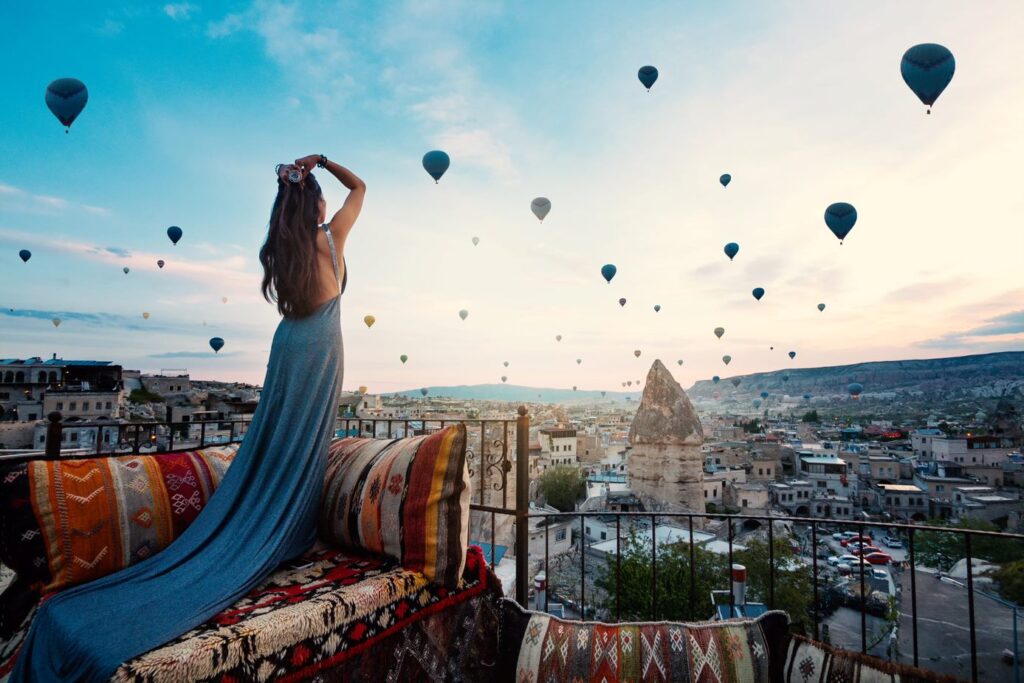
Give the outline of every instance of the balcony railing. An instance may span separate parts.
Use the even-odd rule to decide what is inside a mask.
[[[869,529],[883,529],[906,538],[910,601],[909,617],[913,664],[919,666],[928,659],[919,646],[919,602],[933,590],[919,585],[918,540],[922,532],[952,534],[960,538],[968,569],[964,580],[971,679],[979,681],[977,596],[992,597],[975,588],[972,564],[979,539],[997,539],[1020,543],[1024,558],[1024,535],[956,528],[882,522],[854,521],[793,516],[698,513],[581,511],[561,513],[539,512],[529,507],[529,418],[524,407],[511,419],[454,419],[338,418],[338,435],[395,438],[430,433],[456,423],[466,425],[468,468],[474,485],[471,509],[490,521],[490,565],[495,566],[496,516],[510,516],[514,521],[515,588],[517,601],[526,607],[530,593],[531,565],[541,567],[551,578],[551,522],[566,520],[579,524],[579,536],[571,542],[579,562],[578,610],[584,617],[594,613],[612,622],[624,615],[621,600],[623,550],[628,537],[623,531],[644,526],[650,529],[650,618],[680,618],[660,611],[656,599],[664,585],[677,586],[680,581],[687,585],[688,613],[701,615],[696,554],[702,551],[694,536],[706,522],[720,522],[724,529],[725,557],[730,567],[735,559],[737,531],[742,532],[744,523],[766,524],[768,558],[767,588],[761,597],[769,609],[791,607],[776,600],[780,566],[784,572],[787,563],[777,556],[775,523],[807,526],[810,545],[811,601],[809,634],[820,639],[823,633],[822,575],[826,565],[819,557],[819,540],[825,538],[823,526],[849,530],[863,537]],[[118,429],[119,442],[136,453],[158,433],[168,438],[168,449],[208,446],[207,432],[214,425],[230,425],[230,441],[240,441],[245,431],[236,427],[249,421],[229,420],[193,423],[142,423],[136,424],[76,423],[75,428]],[[615,597],[602,603],[588,592],[588,545],[584,542],[586,520],[599,517],[614,519],[615,557],[605,557],[605,568],[614,574]],[[656,530],[662,522],[671,522],[681,533],[682,539],[673,541],[688,558],[686,576],[659,576],[659,544]],[[858,597],[860,651],[869,652],[868,629],[870,566],[861,555],[853,569],[852,581],[859,583]],[[543,557],[529,557],[530,521],[541,522],[544,544]],[[60,457],[60,419],[49,424],[47,457]],[[176,429],[199,427],[200,436],[196,445],[172,438]],[[731,588],[727,574],[709,578]],[[96,449],[98,455],[119,455],[105,450],[106,444]],[[549,607],[551,593],[545,590],[544,609]],[[1014,666],[1020,667],[1019,653],[1014,649]],[[728,590],[730,610],[735,607],[732,591]],[[906,616],[905,605],[900,606],[901,615]]]

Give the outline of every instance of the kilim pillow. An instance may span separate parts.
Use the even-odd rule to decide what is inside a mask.
[[[789,644],[783,674],[783,681],[798,683],[830,683],[834,681],[859,681],[863,683],[962,683],[962,679],[899,663],[887,661],[861,653],[841,649],[794,634]]]
[[[202,510],[220,482],[238,448],[238,444],[195,451],[153,455],[29,461],[0,467],[0,562],[15,570],[20,585],[29,585],[45,594],[101,577],[138,562],[163,549],[182,533]]]
[[[455,425],[430,435],[399,439],[347,438],[334,440],[330,447],[319,526],[322,540],[344,547],[386,555],[398,560],[405,568],[423,573],[428,579],[455,589],[461,583],[468,541],[470,485],[466,461],[466,434],[464,425]]]
[[[785,612],[773,611],[754,619],[699,622],[625,622],[616,624],[563,620],[544,613],[524,610],[515,602],[503,598],[499,639],[499,681],[599,681],[616,682],[711,681],[718,683],[773,683],[779,680],[779,668],[775,664],[781,660],[789,620]]]

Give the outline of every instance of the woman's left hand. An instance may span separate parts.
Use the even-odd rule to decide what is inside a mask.
[[[304,177],[315,168],[320,159],[320,155],[316,154],[300,158],[295,160],[295,164],[302,169]]]

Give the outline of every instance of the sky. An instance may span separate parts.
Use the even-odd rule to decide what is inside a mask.
[[[387,3],[259,1],[252,3],[24,3],[4,13],[0,139],[0,356],[108,360],[146,372],[185,368],[196,378],[261,382],[278,314],[261,298],[259,257],[276,188],[274,164],[320,152],[352,169],[368,183],[365,207],[346,245],[349,281],[342,303],[346,388],[385,392],[431,385],[494,383],[610,390],[643,378],[655,357],[664,360],[684,387],[711,376],[878,360],[949,356],[1024,348],[1020,159],[1024,157],[1023,2],[562,3],[432,0]],[[941,42],[956,55],[956,74],[930,115],[900,78],[903,51],[922,42]],[[80,78],[89,88],[89,102],[68,135],[44,105],[45,85],[58,77]],[[856,205],[859,221],[842,246],[823,224],[824,207],[841,200]],[[421,168],[422,155],[433,148],[448,151],[452,166],[437,185]],[[345,190],[321,170],[330,213],[340,206]],[[660,78],[648,93],[635,76],[645,63],[658,67]],[[538,195],[550,198],[553,209],[541,224],[528,208]],[[606,262],[619,268],[610,285],[599,274]],[[732,240],[742,248],[731,263],[721,249]],[[165,234],[171,224],[185,231],[176,247]],[[213,335],[227,342],[218,355],[207,344]]]

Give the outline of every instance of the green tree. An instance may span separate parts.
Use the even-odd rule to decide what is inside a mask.
[[[819,414],[818,414],[817,410],[811,410],[804,414],[802,421],[805,423],[816,423],[820,422]]]
[[[540,478],[538,482],[538,491],[548,504],[563,512],[574,510],[577,502],[583,499],[586,494],[586,481],[579,469],[566,466],[556,466],[546,471]]]
[[[774,608],[786,610],[790,618],[792,630],[805,634],[813,633],[813,576],[811,567],[797,560],[793,554],[787,538],[774,538],[774,564],[772,564],[767,541],[757,540],[743,541],[747,549],[734,551],[734,562],[744,565],[748,572],[747,601],[769,604],[771,595],[771,575],[774,569]],[[824,599],[823,590],[818,599]]]
[[[919,564],[947,571],[959,560],[966,557],[964,534],[938,531],[919,532],[915,539],[915,548],[916,560]],[[1024,544],[1016,540],[984,536],[972,536],[972,557],[999,564],[1015,561],[1024,555]],[[986,521],[966,518],[954,524],[945,524],[940,520],[933,520],[929,523],[934,526],[947,526],[952,529],[965,529],[985,531],[999,531],[998,527]]]
[[[158,394],[153,393],[143,388],[131,390],[128,399],[129,401],[135,403],[143,403],[164,402],[164,398]]]
[[[1020,560],[1003,565],[993,573],[993,577],[996,581],[999,587],[1000,594],[1005,598],[1019,605],[1024,605],[1024,560]]]

